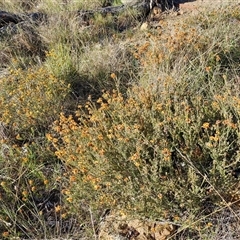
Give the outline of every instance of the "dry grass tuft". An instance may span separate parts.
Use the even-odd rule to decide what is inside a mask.
[[[133,238],[138,232],[147,239],[168,239],[239,239],[239,200],[239,169],[240,165],[239,144],[240,129],[239,60],[239,30],[240,6],[204,10],[191,16],[187,14],[181,16],[161,15],[157,24],[152,24],[144,31],[140,30],[139,13],[130,9],[115,16],[96,14],[82,18],[77,10],[95,9],[107,3],[101,0],[87,1],[58,1],[54,0],[0,1],[0,9],[17,13],[38,12],[48,13],[46,21],[36,24],[21,23],[9,26],[0,39],[0,218],[0,239],[97,239],[104,226],[108,236]],[[107,218],[117,226],[114,230],[108,227]],[[124,225],[116,221],[124,219]],[[121,1],[114,1],[115,6]]]

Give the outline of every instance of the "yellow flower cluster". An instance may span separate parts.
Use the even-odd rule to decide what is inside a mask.
[[[135,51],[133,53],[134,57],[139,60],[141,65],[145,68],[149,69],[153,66],[163,64],[171,58],[173,58],[182,51],[186,50],[187,53],[190,49],[195,49],[194,51],[198,51],[199,49],[204,47],[204,39],[201,40],[202,36],[195,28],[189,28],[189,26],[183,23],[177,23],[173,26],[168,26],[167,22],[163,22],[165,28],[170,28],[174,29],[170,35],[168,31],[161,31],[157,34],[150,33],[145,37],[145,41],[141,41],[141,43],[137,43],[135,47]],[[188,56],[185,56],[187,61]],[[191,54],[193,54],[193,50]]]
[[[43,68],[39,68],[35,69],[29,69],[25,71],[20,69],[16,70],[12,70],[10,75],[1,79],[0,103],[1,111],[0,117],[2,122],[6,124],[10,124],[15,130],[29,129],[34,126],[42,125],[52,121],[54,116],[60,112],[65,98],[69,91],[69,86],[62,81],[56,78],[45,69]]]

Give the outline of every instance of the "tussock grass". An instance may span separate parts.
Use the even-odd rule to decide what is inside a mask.
[[[8,32],[0,41],[1,70],[0,85],[0,232],[3,239],[61,239],[92,239],[100,233],[103,212],[109,208],[126,218],[147,219],[151,221],[159,219],[175,226],[170,239],[239,239],[239,233],[239,127],[240,109],[239,86],[240,37],[239,30],[240,8],[236,6],[206,11],[193,16],[174,20],[166,16],[158,23],[161,27],[141,31],[138,27],[138,14],[129,10],[116,16],[96,14],[84,20],[74,11],[82,9],[92,9],[103,6],[104,1],[52,1],[0,1],[1,9],[16,12],[42,11],[48,14],[48,19],[43,23],[29,26],[24,23],[17,26],[16,32]]]

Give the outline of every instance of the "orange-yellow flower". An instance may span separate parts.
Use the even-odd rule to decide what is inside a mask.
[[[202,128],[207,129],[209,128],[210,124],[208,122],[204,122],[206,123],[203,123]]]
[[[211,68],[210,66],[207,66],[205,69],[206,72],[210,72]]]
[[[2,233],[2,236],[5,238],[9,236],[9,232],[7,231],[6,231]]]
[[[110,75],[112,79],[116,79],[117,77],[115,73],[111,73],[111,75]]]
[[[55,208],[55,211],[56,213],[60,211],[61,210],[61,206],[59,205],[58,204]]]

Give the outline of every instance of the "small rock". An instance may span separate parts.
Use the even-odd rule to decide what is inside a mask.
[[[148,29],[149,25],[147,22],[145,22],[141,25],[140,30],[144,31]]]

